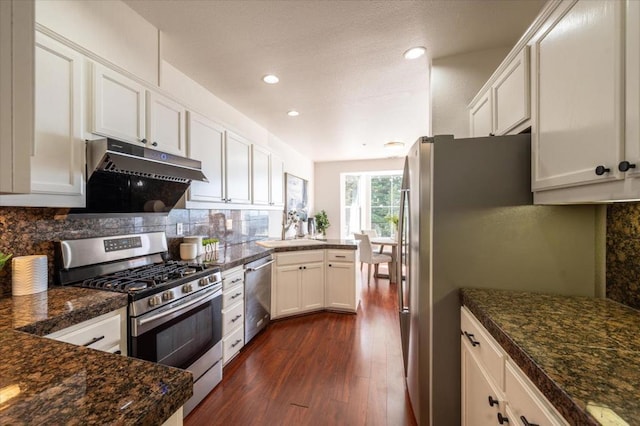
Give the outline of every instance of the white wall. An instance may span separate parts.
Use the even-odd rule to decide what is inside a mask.
[[[340,219],[340,173],[355,172],[386,171],[395,170],[403,170],[404,164],[404,157],[398,158],[332,162],[325,162],[315,163],[315,183],[314,187],[315,201],[313,214],[321,210],[326,210],[331,225],[328,229],[326,234],[327,238],[340,238],[340,230],[342,226]]]
[[[432,125],[433,134],[453,134],[456,138],[470,137],[469,120],[467,106],[508,54],[512,47],[504,47],[442,58],[432,60],[431,77]]]

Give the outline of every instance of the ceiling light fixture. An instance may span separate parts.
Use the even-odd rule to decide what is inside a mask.
[[[295,110],[291,110],[287,112],[287,115],[291,117],[294,117],[299,116],[299,112]]]
[[[275,84],[279,82],[279,78],[276,75],[270,74],[263,76],[262,80],[266,83],[269,84]]]
[[[391,141],[384,144],[384,148],[387,149],[391,150],[395,150],[403,148],[405,144],[403,142],[399,141]]]
[[[414,59],[418,58],[422,56],[426,53],[426,48],[421,46],[417,46],[419,47],[414,47],[407,50],[403,54],[405,59]]]

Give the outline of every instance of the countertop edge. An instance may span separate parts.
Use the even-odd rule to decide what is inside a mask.
[[[600,426],[599,422],[580,406],[554,381],[550,378],[542,368],[537,365],[535,361],[502,330],[478,304],[474,302],[473,298],[466,294],[464,289],[460,289],[460,301],[462,306],[466,306],[480,322],[501,347],[539,390],[568,422],[572,424]]]

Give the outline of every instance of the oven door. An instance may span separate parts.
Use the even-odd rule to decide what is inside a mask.
[[[130,356],[174,367],[190,370],[196,379],[217,362],[221,360],[222,346],[221,342],[222,326],[221,310],[222,306],[222,292],[221,287],[216,286],[185,297],[171,304],[138,317],[131,319],[131,327]]]

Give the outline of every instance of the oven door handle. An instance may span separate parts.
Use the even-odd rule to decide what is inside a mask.
[[[175,307],[157,314],[149,317],[143,318],[137,320],[137,325],[140,326],[167,316],[168,315],[199,303],[206,299],[214,296],[219,289],[216,289],[216,291],[210,291],[202,296],[180,305],[176,306]]]

